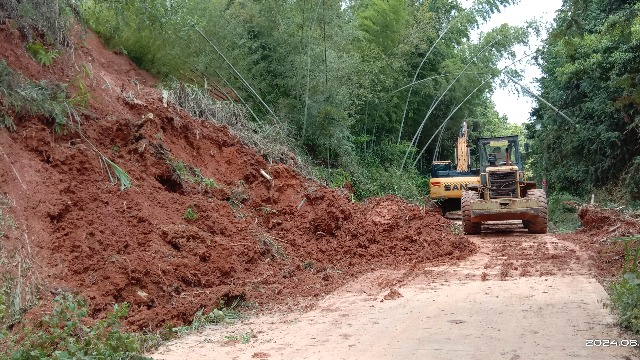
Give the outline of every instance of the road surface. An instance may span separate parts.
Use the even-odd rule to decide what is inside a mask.
[[[522,232],[501,232],[499,227],[492,232],[470,238],[480,247],[475,255],[461,262],[434,264],[412,272],[379,271],[362,277],[325,298],[312,311],[280,313],[253,317],[234,325],[217,326],[166,344],[151,356],[156,359],[415,359],[523,359],[639,359],[640,355],[637,338],[619,329],[615,318],[607,307],[607,293],[590,273],[587,255],[573,244],[561,241],[551,235],[532,235]]]

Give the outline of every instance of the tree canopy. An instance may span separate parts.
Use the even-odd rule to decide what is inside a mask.
[[[539,81],[542,98],[555,105],[555,109],[542,102],[532,111],[533,122],[527,126],[536,146],[535,167],[538,178],[546,177],[551,189],[564,191],[577,195],[584,195],[598,188],[614,185],[633,200],[640,200],[640,93],[638,89],[640,69],[640,5],[637,1],[576,0],[564,2],[556,17],[554,26],[537,58],[544,75]]]

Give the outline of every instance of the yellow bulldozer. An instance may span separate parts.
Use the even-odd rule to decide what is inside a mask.
[[[546,195],[543,189],[537,189],[535,181],[526,181],[524,176],[519,145],[518,136],[480,138],[476,141],[480,165],[479,172],[479,184],[470,185],[462,192],[461,199],[462,221],[465,234],[480,234],[483,222],[492,221],[521,220],[523,225],[531,233],[541,234],[547,232],[547,204]]]

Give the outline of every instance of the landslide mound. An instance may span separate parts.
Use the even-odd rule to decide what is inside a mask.
[[[590,260],[597,276],[602,279],[607,280],[619,276],[625,257],[625,244],[621,241],[617,241],[613,239],[640,234],[640,220],[634,218],[615,209],[602,208],[597,205],[583,205],[578,210],[578,215],[583,227],[574,233],[558,234],[559,238],[575,243],[585,250],[590,254]]]
[[[604,236],[625,236],[638,234],[640,231],[640,221],[622,213],[615,209],[608,209],[599,207],[596,205],[584,205],[579,208],[578,215],[583,226],[583,231]]]
[[[15,70],[34,80],[69,82],[85,67],[92,72],[86,87],[91,95],[89,108],[82,114],[82,129],[87,139],[131,176],[133,187],[125,192],[111,184],[94,151],[76,133],[54,134],[44,118],[17,118],[17,132],[0,131],[1,164],[0,191],[16,202],[13,213],[22,230],[10,233],[2,241],[19,245],[26,238],[45,287],[44,297],[66,290],[87,297],[93,316],[99,317],[118,301],[132,304],[127,324],[130,329],[154,329],[169,323],[176,325],[187,323],[199,309],[218,305],[220,299],[242,297],[261,306],[289,303],[297,299],[320,297],[365,272],[383,267],[412,267],[433,259],[462,259],[476,250],[470,241],[452,235],[450,222],[439,215],[391,196],[353,204],[347,196],[305,178],[282,164],[271,164],[230,134],[226,127],[193,119],[176,107],[165,107],[152,77],[135,67],[129,60],[106,49],[91,32],[50,68],[43,68],[26,55],[20,33],[0,25],[0,56]],[[188,181],[176,175],[176,162],[200,170],[203,177],[213,179],[218,187]]]

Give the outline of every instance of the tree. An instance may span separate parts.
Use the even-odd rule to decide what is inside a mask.
[[[535,121],[528,127],[535,136],[536,154],[535,168],[538,177],[547,177],[551,189],[564,191],[577,195],[584,195],[596,188],[614,184],[621,185],[632,199],[640,199],[640,181],[637,176],[640,169],[640,93],[638,89],[638,75],[640,71],[640,21],[638,15],[640,5],[633,1],[610,1],[598,0],[565,2],[538,58],[544,75],[540,80],[541,96],[552,104],[560,104],[559,109],[566,117],[544,104],[539,104],[532,114]]]

